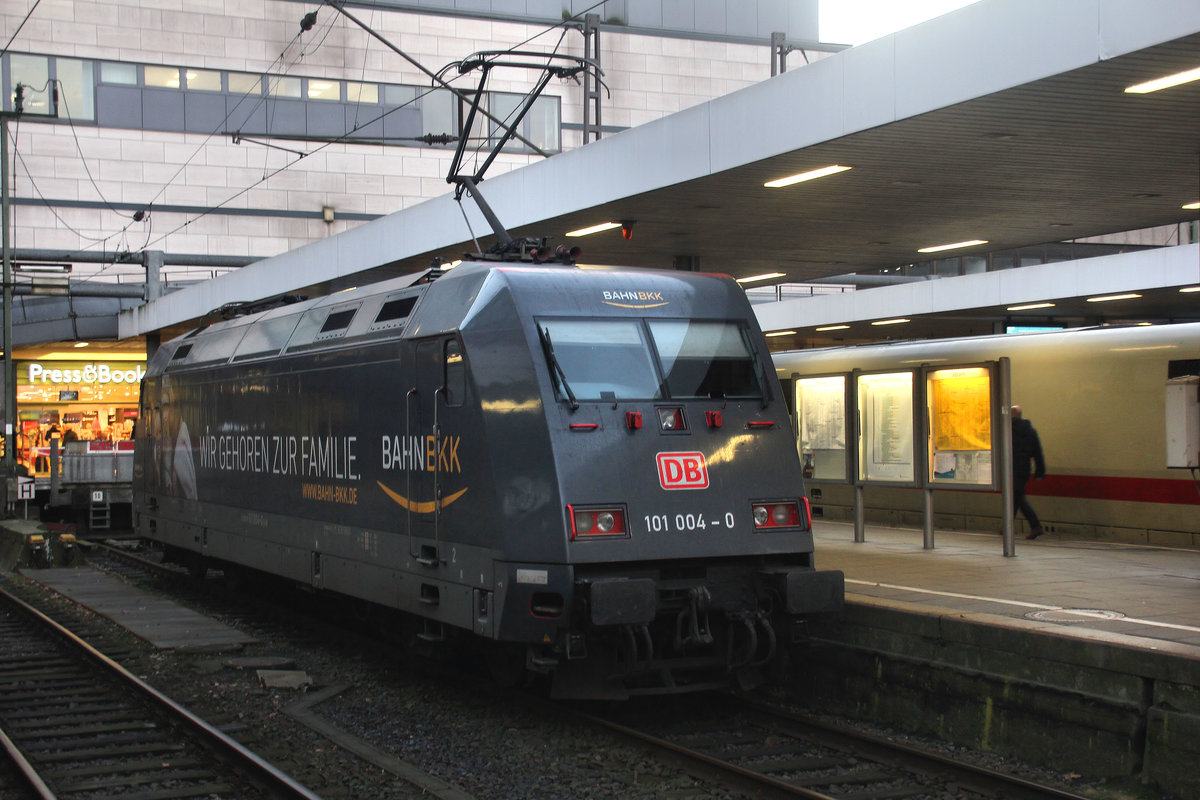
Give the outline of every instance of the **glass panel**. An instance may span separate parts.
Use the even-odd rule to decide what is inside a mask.
[[[491,93],[488,98],[491,114],[506,125],[510,125],[515,113],[523,99],[520,95],[501,93]],[[489,149],[504,134],[505,128],[495,122],[488,121],[492,139],[488,143]],[[529,149],[516,138],[509,141],[506,149],[524,150]],[[523,125],[518,127],[516,133],[524,136]]]
[[[560,103],[559,98],[550,96],[544,96],[537,99],[526,118],[525,125],[527,138],[543,150],[548,152],[561,150],[561,136]]]
[[[231,94],[261,94],[261,75],[255,75],[240,73],[228,73],[228,89]]]
[[[203,334],[195,340],[187,359],[188,364],[213,361],[225,361],[231,356],[239,341],[246,332],[249,326],[244,324],[212,333]]]
[[[915,478],[914,455],[914,422],[912,396],[913,384],[913,372],[863,375],[858,378],[858,398],[862,435],[860,439],[859,467],[860,479],[867,481],[913,482]]]
[[[301,78],[270,76],[268,78],[268,94],[275,96],[301,98]]]
[[[328,316],[320,330],[319,333],[324,333],[343,330],[348,327],[356,312],[357,308],[353,308],[345,310],[332,312]]]
[[[218,92],[222,90],[221,81],[221,74],[219,71],[203,70],[192,70],[188,69],[185,74],[187,89],[197,91],[211,91]]]
[[[331,80],[307,79],[307,99],[314,100],[336,101],[340,100],[340,81]]]
[[[425,95],[420,101],[422,113],[422,133],[428,133],[437,134],[442,133],[457,134],[457,127],[455,121],[455,110],[456,98],[449,90],[435,90]]]
[[[799,428],[798,449],[801,457],[804,477],[819,480],[844,481],[848,479],[846,393],[846,375],[797,379],[795,386],[795,409]]]
[[[61,86],[59,116],[79,120],[95,120],[95,112],[93,82],[93,66],[92,62],[58,58],[56,62],[56,73]]]
[[[49,86],[49,63],[47,57],[12,54],[9,59],[11,82],[8,87],[8,95],[11,103],[17,83],[23,85],[23,109],[26,114],[48,115],[52,114]]]
[[[756,361],[741,327],[733,322],[719,321],[652,320],[648,324],[662,363],[669,395],[674,399],[762,397],[762,392]]]
[[[560,396],[566,397],[567,393],[563,387],[563,376],[577,400],[656,399],[661,397],[658,378],[653,365],[651,354],[637,320],[548,320],[540,323],[541,330],[548,339],[547,356],[552,352],[562,375],[550,364],[556,387],[562,389]]]
[[[235,359],[249,357],[255,355],[265,355],[277,353],[281,350],[295,328],[301,314],[293,314],[265,321],[251,326],[235,351]]]
[[[987,267],[987,259],[983,256],[963,256],[964,274],[976,274],[985,272]]]
[[[145,85],[149,87],[180,88],[180,71],[177,67],[144,66],[144,73]]]
[[[354,103],[369,103],[373,104],[379,102],[379,95],[378,86],[374,84],[370,84],[353,82],[347,82],[346,86],[347,92],[347,101]]]
[[[993,481],[991,392],[990,371],[983,367],[941,369],[928,374],[928,390],[931,433],[930,481],[962,484],[991,485]]]
[[[373,324],[377,324],[406,319],[415,305],[417,297],[406,297],[388,301],[382,306],[375,319]]]
[[[105,83],[128,85],[137,85],[137,70],[136,65],[132,64],[103,62],[101,66],[101,81]]]
[[[383,87],[385,104],[394,105],[402,105],[410,102],[416,99],[418,95],[418,91],[416,87],[396,85],[387,85]]]

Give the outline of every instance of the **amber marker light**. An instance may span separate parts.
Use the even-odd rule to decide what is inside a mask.
[[[621,227],[621,223],[617,222],[606,222],[564,233],[565,236],[574,237],[584,236]]]
[[[1055,303],[1045,302],[1040,303],[1036,303],[1012,306],[1005,309],[1008,311],[1020,311],[1054,307]]]
[[[1087,298],[1086,302],[1103,302],[1130,299],[1134,299],[1142,297],[1142,294],[1132,293],[1127,293],[1123,294],[1119,294]]]
[[[1124,88],[1125,93],[1145,94],[1187,83],[1200,79],[1200,67],[1165,76]]]
[[[780,188],[812,180],[850,170],[851,167],[839,165],[832,165],[806,172],[784,177],[765,182],[763,186],[769,188]]]
[[[772,279],[785,276],[785,273],[774,272],[745,277],[736,279],[736,282],[741,284]]]
[[[989,240],[970,240],[959,242],[925,247],[918,249],[918,253],[930,253],[985,244],[987,244]]]

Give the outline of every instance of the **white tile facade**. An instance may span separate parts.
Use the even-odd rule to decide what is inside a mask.
[[[173,253],[268,256],[326,237],[360,223],[339,218],[329,225],[319,218],[322,207],[332,207],[336,214],[388,214],[450,190],[445,178],[450,152],[431,148],[283,141],[277,144],[309,154],[303,156],[250,143],[233,144],[229,135],[200,135],[38,122],[28,115],[9,126],[15,137],[13,196],[39,205],[14,205],[14,248],[120,251],[161,250]],[[372,82],[429,85],[428,78],[346,18],[321,5],[315,29],[301,35],[299,22],[309,5],[268,0],[43,0],[10,46],[10,52]],[[611,94],[602,101],[605,126],[633,127],[767,78],[771,70],[769,41],[760,46],[604,32],[601,36],[603,70]],[[402,13],[356,8],[351,12],[432,71],[477,51],[510,48],[552,51],[561,39],[561,53],[583,55],[583,37],[579,31],[439,15]],[[546,92],[561,97],[564,124],[582,123],[582,87],[574,82],[554,80]],[[192,212],[153,211],[145,221],[133,221],[131,209],[63,207],[62,202],[195,207]],[[0,6],[0,37],[7,42],[29,9],[30,2],[11,0]],[[496,69],[490,89],[522,92],[531,82],[532,74]],[[141,280],[137,266],[78,266],[75,274]],[[523,165],[533,157],[506,153],[497,160],[491,175]],[[240,210],[305,212],[314,216],[249,216]],[[564,149],[580,145],[580,131],[563,129]],[[469,88],[478,79],[474,72],[454,85]],[[802,53],[792,54],[793,69],[804,63]]]

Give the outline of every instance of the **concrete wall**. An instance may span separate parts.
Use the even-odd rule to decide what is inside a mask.
[[[849,601],[842,615],[811,624],[812,643],[800,651],[794,689],[810,707],[877,723],[1088,777],[1145,781],[1180,797],[1200,797],[1200,777],[1193,767],[1200,756],[1200,663],[1192,647],[1116,634],[1080,631],[1064,637],[1061,625],[932,609],[912,604],[859,598]]]

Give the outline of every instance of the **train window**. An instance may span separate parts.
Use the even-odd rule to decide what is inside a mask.
[[[326,319],[319,332],[321,334],[345,330],[349,325],[355,313],[355,308],[341,311],[331,312]]]
[[[539,323],[543,345],[557,389],[564,396],[580,400],[661,399],[660,381],[653,364],[651,352],[638,320],[544,320]]]
[[[241,360],[272,355],[279,353],[295,329],[302,314],[292,314],[262,321],[251,326],[235,351],[234,360]]]
[[[728,321],[650,320],[648,324],[662,363],[669,395],[677,399],[702,398],[738,398],[761,397],[763,392],[755,357],[743,328],[736,323]]]
[[[228,360],[248,328],[248,325],[240,325],[233,327],[227,328],[207,333],[195,341],[187,357],[188,366],[195,364],[219,362]]]
[[[396,327],[404,322],[410,314],[417,301],[416,295],[388,300],[382,305],[372,324],[372,330],[384,328]]]
[[[444,361],[445,369],[444,382],[446,403],[450,406],[459,406],[463,404],[466,392],[466,368],[459,343],[455,338],[445,341],[444,350]]]

